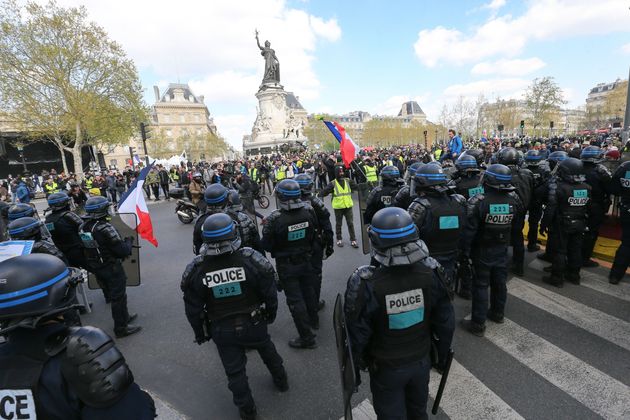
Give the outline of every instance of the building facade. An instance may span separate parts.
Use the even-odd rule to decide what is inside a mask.
[[[588,128],[610,128],[616,125],[620,126],[625,113],[625,109],[627,81],[618,79],[610,83],[602,83],[598,84],[589,91],[586,100],[586,115]]]

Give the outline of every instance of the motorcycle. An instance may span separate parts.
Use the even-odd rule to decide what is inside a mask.
[[[186,188],[174,188],[171,192],[170,196],[177,199],[177,202],[175,212],[178,218],[181,222],[185,224],[189,224],[193,222],[200,212],[199,208],[195,204],[183,198],[188,196]]]

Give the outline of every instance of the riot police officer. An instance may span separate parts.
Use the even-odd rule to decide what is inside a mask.
[[[462,245],[464,255],[471,258],[475,269],[472,287],[472,319],[461,321],[464,328],[478,336],[484,336],[486,319],[499,323],[504,322],[504,313],[507,296],[508,258],[508,249],[513,221],[525,214],[525,208],[512,187],[512,171],[506,165],[492,164],[485,171],[481,182],[485,192],[472,197],[468,202],[467,219]],[[488,285],[491,289],[490,307],[488,310]]]
[[[408,418],[418,419],[427,418],[426,411],[429,377],[431,365],[430,354],[432,335],[449,350],[453,334],[453,310],[446,288],[443,271],[437,261],[429,256],[425,244],[419,239],[417,229],[407,212],[396,207],[382,209],[374,215],[369,233],[373,257],[380,263],[380,267],[364,266],[357,268],[348,280],[344,309],[356,369],[368,368],[374,408],[378,418],[397,419]]]
[[[8,230],[9,235],[12,240],[27,240],[34,241],[31,251],[31,253],[42,253],[52,255],[60,259],[67,265],[68,261],[63,253],[51,242],[42,238],[41,229],[41,221],[32,217],[23,217],[18,219],[14,220],[9,223]]]
[[[532,172],[528,169],[520,167],[520,156],[517,150],[511,147],[508,147],[500,150],[497,157],[498,163],[506,166],[510,169],[512,176],[512,183],[519,198],[525,209],[528,209],[530,204],[534,186],[534,178]],[[521,213],[515,218],[512,224],[512,231],[511,244],[513,248],[512,265],[511,269],[514,274],[521,276],[524,274],[524,255],[525,251],[524,244],[523,231],[525,219],[525,214]]]
[[[110,214],[110,202],[106,197],[96,196],[87,200],[85,207],[87,220],[80,227],[79,234],[82,239],[87,270],[94,274],[103,292],[106,302],[111,302],[111,310],[114,323],[114,332],[117,338],[121,338],[139,332],[142,327],[130,324],[137,316],[137,314],[129,315],[127,304],[126,285],[127,277],[122,265],[122,260],[131,255],[132,251],[133,238],[121,238],[120,234],[107,220]]]
[[[455,165],[457,169],[454,179],[456,193],[462,195],[467,201],[470,197],[483,192],[483,188],[479,186],[481,176],[477,161],[475,157],[465,152],[456,160]]]
[[[525,166],[532,172],[533,178],[533,185],[534,187],[528,211],[528,243],[527,248],[528,252],[534,252],[540,250],[540,246],[537,244],[539,223],[542,216],[543,203],[546,201],[547,183],[551,175],[549,169],[545,163],[544,157],[539,150],[529,150],[524,157]]]
[[[76,420],[89,419],[151,420],[156,416],[153,400],[135,384],[132,373],[112,339],[100,329],[92,327],[68,328],[61,318],[73,305],[79,273],[66,267],[58,258],[40,253],[11,258],[0,263],[0,278],[8,280],[0,283],[0,296],[12,296],[0,306],[0,324],[7,325],[0,333],[8,339],[0,348],[0,394],[4,395],[2,408],[3,418],[35,418]]]
[[[418,169],[414,178],[417,196],[410,205],[408,211],[418,229],[420,238],[426,243],[431,256],[437,260],[445,269],[448,277],[449,285],[452,285],[462,229],[464,228],[465,223],[466,201],[464,197],[458,194],[449,194],[448,179],[439,165],[427,164]]]
[[[542,233],[547,231],[548,226],[553,226],[551,234],[554,238],[554,258],[551,270],[551,276],[543,276],[543,281],[557,287],[563,287],[563,278],[575,284],[580,284],[580,277],[579,273],[583,258],[581,254],[584,234],[587,228],[587,219],[591,204],[591,187],[585,182],[584,167],[583,163],[575,158],[567,158],[558,164],[555,177],[549,188],[549,195],[540,229]]]
[[[585,232],[582,251],[583,267],[597,267],[599,264],[591,259],[600,228],[611,205],[611,201],[610,197],[612,182],[611,174],[605,166],[600,163],[603,154],[601,149],[597,146],[588,146],[582,150],[580,157],[584,165],[584,170],[586,183],[590,185],[592,190],[591,192],[590,209],[588,213],[587,224],[588,230]]]
[[[621,244],[616,252],[613,264],[609,274],[609,282],[613,284],[618,284],[624,276],[627,269],[630,264],[630,161],[626,161],[620,165],[612,176],[612,184],[611,189],[613,193],[619,197],[619,203],[620,219],[622,231]]]
[[[425,164],[421,162],[417,162],[410,165],[407,169],[407,174],[410,176],[406,180],[406,185],[402,186],[397,193],[393,201],[392,206],[401,208],[405,210],[407,209],[415,197],[415,191],[414,180],[415,174],[419,168]]]
[[[193,233],[193,250],[195,254],[199,254],[201,246],[203,245],[202,228],[206,218],[212,214],[221,213],[227,213],[237,224],[241,240],[242,246],[252,248],[264,255],[264,251],[260,243],[260,235],[256,226],[249,216],[240,211],[230,208],[229,194],[229,190],[221,184],[215,183],[206,188],[203,199],[206,205],[205,213],[200,215],[196,221]]]
[[[270,372],[277,390],[288,391],[288,382],[282,359],[277,352],[267,330],[267,325],[274,322],[277,311],[277,294],[274,268],[263,255],[251,248],[241,246],[237,225],[228,214],[217,213],[205,218],[202,230],[204,241],[203,253],[197,256],[186,268],[182,277],[181,288],[184,293],[185,312],[199,345],[213,338],[228,379],[228,386],[232,393],[234,404],[239,408],[241,419],[256,419],[256,408],[246,376],[246,349],[256,349]]]
[[[11,206],[8,210],[7,216],[9,221],[15,220],[24,217],[36,217],[35,210],[33,207],[28,204],[22,203],[18,203]]]
[[[64,192],[60,192],[49,195],[47,201],[52,212],[46,216],[45,220],[46,226],[51,235],[52,241],[64,254],[72,267],[84,267],[85,265],[81,240],[79,236],[79,229],[83,222],[81,218],[70,209],[71,198]]]
[[[316,278],[311,262],[314,242],[316,236],[317,218],[313,209],[309,204],[301,200],[301,193],[299,184],[293,180],[286,179],[279,182],[276,187],[276,194],[279,200],[280,210],[275,210],[268,216],[267,221],[263,228],[262,245],[275,259],[280,285],[284,290],[288,306],[299,334],[299,337],[290,341],[289,345],[294,348],[313,349],[317,347],[315,335],[312,331],[313,327],[317,327],[319,323],[318,313],[318,303],[315,290]]]
[[[400,187],[401,180],[400,177],[400,173],[397,167],[388,165],[383,168],[380,173],[381,180],[381,184],[372,189],[368,195],[366,207],[363,220],[365,224],[369,224],[374,214],[380,209],[392,206],[392,200],[396,195]]]
[[[294,179],[299,185],[301,190],[301,199],[310,204],[315,212],[317,219],[317,240],[313,242],[312,259],[312,265],[315,272],[316,279],[315,290],[318,306],[321,311],[325,305],[325,301],[320,298],[321,294],[323,259],[331,256],[334,252],[334,235],[330,219],[330,213],[326,207],[322,200],[312,194],[313,186],[313,182],[310,175],[302,173],[297,175]]]
[[[549,186],[555,180],[554,170],[558,163],[568,158],[568,154],[563,151],[555,151],[550,153],[547,159],[547,164],[550,170],[550,175],[546,182],[542,185],[537,193],[541,200],[543,205],[546,205],[549,194]],[[547,226],[549,233],[547,236],[547,241],[544,253],[539,253],[536,258],[549,262],[553,262],[554,256],[554,235],[552,235],[554,226]]]

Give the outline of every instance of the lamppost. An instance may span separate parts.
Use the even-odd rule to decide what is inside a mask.
[[[27,168],[24,156],[24,147],[22,143],[17,143],[17,145],[16,145],[19,155],[21,161],[23,166],[23,171],[26,172],[27,170]]]

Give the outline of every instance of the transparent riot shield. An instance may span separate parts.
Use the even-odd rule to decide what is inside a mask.
[[[127,288],[141,285],[140,264],[140,250],[138,234],[135,228],[137,225],[137,216],[133,213],[116,213],[109,222],[118,232],[121,238],[132,237],[133,241],[132,252],[130,256],[124,259],[122,263],[127,279]],[[95,277],[90,273],[88,280],[88,287],[91,289],[100,289]],[[132,228],[123,221],[123,217],[132,227]]]
[[[365,183],[358,184],[357,192],[359,203],[359,209],[361,224],[362,248],[364,254],[370,254],[370,243],[367,229],[369,225],[364,222],[364,214],[367,207],[368,196],[370,192],[369,184]]]
[[[355,370],[353,361],[350,341],[344,312],[342,302],[342,296],[338,293],[335,303],[333,315],[333,325],[335,332],[337,350],[337,354],[341,379],[343,404],[344,404],[344,418],[347,420],[352,420],[352,408],[351,399],[356,387],[356,381]]]

